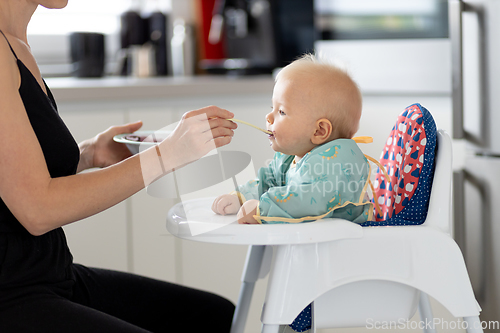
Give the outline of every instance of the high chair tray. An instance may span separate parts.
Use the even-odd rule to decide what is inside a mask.
[[[362,238],[363,231],[360,225],[341,219],[325,219],[315,222],[291,224],[242,225],[237,223],[235,214],[223,216],[214,213],[211,208],[214,198],[203,198],[183,202],[175,205],[169,210],[167,218],[167,230],[172,234],[180,238],[204,242],[249,245],[272,245],[317,243],[342,239]]]

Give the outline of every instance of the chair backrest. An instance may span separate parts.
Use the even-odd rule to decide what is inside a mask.
[[[391,181],[388,184],[380,170],[378,170],[374,184],[375,192],[382,214],[374,213],[375,221],[366,222],[361,225],[366,226],[407,225],[420,225],[426,220],[433,179],[437,144],[437,134],[436,125],[432,116],[429,111],[419,104],[413,104],[405,109],[399,117],[390,134],[381,155],[380,162],[386,169]]]
[[[451,210],[452,195],[451,190],[451,184],[453,171],[452,164],[452,144],[450,136],[444,130],[438,130],[437,137],[437,144],[438,148],[435,159],[435,168],[431,192],[427,215],[424,225],[436,227],[449,234],[451,234],[452,227]]]

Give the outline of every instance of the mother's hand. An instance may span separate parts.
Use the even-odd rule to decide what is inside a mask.
[[[172,134],[159,145],[160,153],[162,157],[163,163],[170,170],[179,168],[202,157],[214,149],[229,144],[234,134],[233,130],[237,128],[236,124],[228,119],[233,118],[234,114],[226,110],[214,106],[210,106],[185,113]]]
[[[131,123],[119,126],[113,126],[91,139],[86,140],[79,144],[80,152],[80,162],[78,166],[78,172],[88,168],[97,167],[103,168],[119,162],[131,156],[131,153],[125,144],[114,142],[113,137],[120,134],[132,133],[138,130],[142,125],[142,121]]]

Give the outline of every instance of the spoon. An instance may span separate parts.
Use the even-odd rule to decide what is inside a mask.
[[[231,118],[233,119],[227,119],[234,122],[235,122],[244,124],[250,126],[267,134],[272,134],[272,132],[261,128],[259,127],[242,120]]]

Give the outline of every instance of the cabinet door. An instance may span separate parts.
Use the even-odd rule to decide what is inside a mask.
[[[130,215],[132,224],[133,252],[132,259],[133,265],[132,269],[134,273],[158,279],[181,283],[179,241],[166,230],[166,219],[168,210],[179,201],[173,198],[156,198],[149,195],[145,189],[130,198]],[[143,120],[142,130],[156,131],[177,121],[181,118],[182,114],[168,107],[149,106],[142,109],[132,109],[127,111],[127,118],[130,121]]]
[[[467,173],[465,190],[465,243],[462,249],[476,297],[482,308],[481,318],[484,322],[497,320],[500,316],[500,262],[500,244],[497,239],[500,234],[500,225],[497,220],[497,208],[500,201],[500,176],[498,171],[500,167],[500,158],[475,156],[467,159],[465,166]],[[491,329],[484,332],[492,332],[495,330]]]
[[[130,222],[127,216],[127,202],[122,202],[114,207],[95,215],[64,227],[70,249],[74,257],[74,261],[88,266],[128,271],[130,265],[128,244],[130,243]],[[61,111],[61,116],[75,138],[77,142],[93,137],[98,133],[105,130],[110,126],[124,124],[124,112],[120,110],[91,110],[87,111]]]

